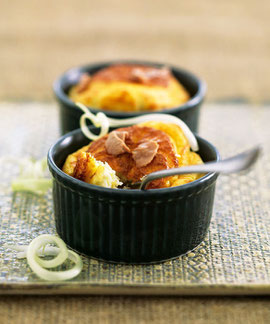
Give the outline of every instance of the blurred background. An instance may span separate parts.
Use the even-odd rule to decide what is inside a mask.
[[[144,59],[171,63],[193,71],[208,82],[208,101],[235,99],[239,98],[255,103],[264,103],[270,100],[270,0],[231,0],[227,1],[215,0],[194,1],[164,0],[147,1],[143,0],[130,1],[118,0],[59,0],[55,1],[15,0],[1,0],[0,17],[0,100],[37,100],[48,101],[53,100],[51,86],[54,79],[65,70],[75,65],[97,61],[126,58]]]

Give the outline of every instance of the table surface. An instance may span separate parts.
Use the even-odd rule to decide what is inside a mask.
[[[0,103],[1,116],[0,127],[2,139],[0,149],[0,162],[2,171],[0,177],[1,189],[1,232],[0,287],[2,293],[44,293],[46,286],[52,288],[51,293],[86,293],[117,294],[121,293],[134,294],[200,294],[269,294],[270,290],[269,266],[270,262],[269,233],[270,227],[269,209],[270,203],[270,163],[269,146],[270,130],[268,126],[270,111],[268,106],[258,107],[246,105],[224,104],[215,104],[207,105],[203,108],[200,134],[218,147],[223,157],[231,155],[259,143],[263,144],[264,153],[256,167],[246,175],[220,176],[217,186],[215,206],[209,233],[202,245],[192,253],[162,264],[153,266],[133,266],[111,265],[84,257],[84,268],[82,274],[71,282],[56,287],[41,281],[30,272],[26,262],[18,261],[13,253],[2,248],[2,242],[30,242],[33,237],[45,232],[54,233],[51,193],[43,198],[24,193],[12,194],[9,189],[10,179],[17,174],[16,158],[27,155],[39,158],[45,155],[49,146],[58,136],[58,123],[56,106],[51,104],[31,103]],[[187,317],[190,322],[197,316],[203,324],[211,313],[220,314],[230,309],[234,311],[234,318],[224,316],[228,323],[234,323],[239,316],[250,324],[255,317],[248,317],[245,312],[252,309],[261,322],[270,317],[268,299],[251,297],[233,299],[225,297],[216,298],[194,297],[185,298],[135,297],[71,297],[0,297],[0,308],[4,308],[3,317],[15,319],[14,310],[33,316],[32,309],[39,308],[43,309],[37,318],[40,322],[50,313],[54,317],[57,307],[61,315],[68,307],[69,319],[73,319],[71,309],[79,311],[82,322],[88,313],[85,309],[88,304],[95,306],[95,311],[91,313],[97,321],[117,320],[111,315],[114,311],[127,310],[122,316],[124,320],[135,316],[143,321],[145,313],[149,321],[162,322],[162,317],[171,320],[181,312],[182,319],[186,318],[189,310],[196,306],[193,316]],[[7,306],[15,302],[13,310]],[[167,309],[166,316],[159,316]]]

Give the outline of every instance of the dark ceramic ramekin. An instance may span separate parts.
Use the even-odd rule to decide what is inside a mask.
[[[193,249],[202,242],[207,232],[211,218],[215,191],[215,185],[217,177],[217,173],[209,173],[192,183],[181,186],[163,189],[155,189],[143,191],[139,190],[111,189],[88,184],[65,174],[61,169],[68,154],[89,143],[80,130],[75,130],[60,138],[50,149],[48,153],[48,165],[53,177],[53,194],[56,228],[59,235],[70,247],[89,256],[108,261],[134,263],[141,263],[158,262],[177,257]],[[204,161],[214,161],[219,159],[219,154],[214,146],[205,140],[197,136],[200,149],[199,153]]]
[[[200,108],[205,96],[206,90],[206,84],[195,75],[183,69],[165,64],[167,65],[171,70],[173,74],[187,90],[191,96],[190,100],[180,106],[173,108],[155,111],[141,112],[120,112],[96,109],[89,107],[92,112],[95,113],[102,111],[109,117],[116,118],[127,118],[149,113],[165,113],[177,116],[185,122],[193,132],[198,132],[198,124]],[[61,132],[64,134],[75,129],[79,128],[79,120],[82,113],[72,100],[70,100],[67,94],[69,90],[73,85],[77,84],[82,74],[87,72],[91,74],[110,65],[118,63],[130,63],[162,67],[164,64],[141,61],[126,61],[115,61],[85,65],[73,68],[67,71],[63,74],[54,82],[53,89],[60,106],[60,114]]]

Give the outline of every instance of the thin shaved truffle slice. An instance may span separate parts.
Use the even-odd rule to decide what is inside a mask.
[[[143,69],[139,67],[135,67],[131,72],[131,78],[130,76],[131,81],[140,82],[138,83],[147,84],[151,84],[151,83],[156,81],[157,83],[157,80],[162,81],[162,85],[166,87],[168,86],[170,78],[171,75],[169,70],[166,68],[159,69],[155,68],[149,69]]]
[[[132,152],[133,159],[135,160],[136,164],[136,166],[140,168],[141,167],[148,165],[153,159],[157,153],[158,149],[159,146],[157,142],[152,140],[147,141],[143,142],[136,147]]]
[[[130,150],[129,147],[125,144],[125,140],[127,135],[128,135],[128,132],[124,131],[114,131],[110,133],[105,143],[105,146],[108,154],[115,155],[115,156],[128,152],[129,154]]]

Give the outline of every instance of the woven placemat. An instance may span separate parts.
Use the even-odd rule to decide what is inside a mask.
[[[0,148],[0,197],[1,216],[0,221],[0,293],[30,293],[49,294],[53,293],[66,294],[74,293],[113,294],[230,294],[270,294],[270,248],[269,244],[270,222],[269,212],[270,202],[270,129],[267,124],[270,119],[270,110],[268,106],[258,107],[243,105],[224,104],[206,105],[203,109],[200,134],[218,147],[223,157],[239,152],[250,147],[254,144],[261,143],[264,149],[264,154],[253,170],[245,175],[220,176],[218,180],[214,212],[209,232],[204,241],[196,250],[174,260],[155,265],[122,265],[106,263],[83,257],[84,269],[77,278],[61,284],[45,282],[32,273],[25,260],[17,260],[15,253],[4,248],[3,244],[27,244],[35,237],[44,233],[55,233],[51,192],[42,197],[28,193],[11,193],[10,180],[18,174],[17,158],[24,156],[40,158],[45,156],[49,147],[59,137],[57,107],[51,104],[31,103],[0,103],[0,118],[1,141]]]

